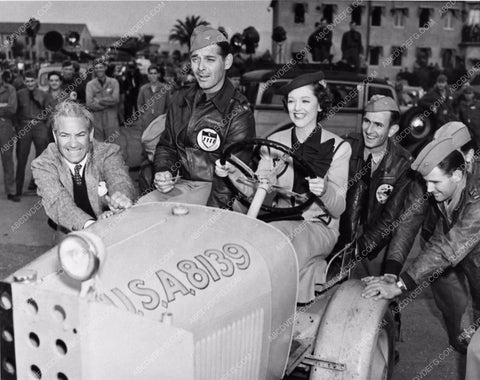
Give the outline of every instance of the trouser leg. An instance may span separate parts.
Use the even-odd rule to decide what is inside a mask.
[[[16,154],[17,158],[16,183],[16,193],[19,195],[22,195],[25,176],[25,171],[28,158],[30,151],[32,140],[32,132],[31,128],[23,128],[23,132],[22,130],[18,133],[17,150]]]
[[[14,162],[13,157],[15,130],[10,122],[6,122],[4,123],[0,123],[0,141],[2,165],[3,169],[4,177],[4,182],[5,192],[8,196],[10,194],[12,195],[16,194],[16,189],[14,173]]]
[[[457,267],[447,269],[442,275],[432,282],[431,287],[434,300],[443,317],[450,343],[457,344],[458,337],[462,332],[462,318],[466,310],[468,301],[465,280],[465,275],[461,268]]]

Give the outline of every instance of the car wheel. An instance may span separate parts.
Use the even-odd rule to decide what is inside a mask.
[[[433,131],[434,127],[434,123],[431,116],[425,113],[425,109],[421,107],[413,107],[404,114],[400,136],[405,136],[406,141],[413,143],[421,141],[427,138]]]

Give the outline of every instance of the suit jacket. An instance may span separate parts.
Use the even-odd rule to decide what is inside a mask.
[[[32,173],[38,188],[37,191],[40,196],[47,215],[57,224],[69,230],[83,230],[84,224],[92,218],[74,203],[73,189],[73,182],[70,169],[60,153],[55,143],[50,143],[46,150],[32,162]],[[127,168],[124,163],[119,146],[115,144],[101,143],[94,141],[89,157],[85,163],[84,176],[86,182],[89,201],[96,216],[100,215],[107,207],[106,200],[98,195],[98,188],[99,182],[104,181],[110,195],[117,191],[134,200],[135,190]]]

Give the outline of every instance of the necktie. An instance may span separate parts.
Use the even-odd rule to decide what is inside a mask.
[[[77,185],[81,185],[82,181],[82,176],[81,178],[80,172],[82,165],[80,164],[76,164],[74,168],[74,180]]]
[[[372,154],[370,153],[365,162],[364,169],[363,181],[365,185],[364,198],[362,203],[361,220],[363,225],[367,224],[368,216],[369,191],[373,163],[372,160]]]

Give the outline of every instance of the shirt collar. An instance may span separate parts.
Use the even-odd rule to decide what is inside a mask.
[[[84,169],[88,158],[89,156],[89,154],[87,154],[82,161],[78,163],[78,164],[82,165],[80,171],[80,175],[83,176]],[[63,158],[66,163],[68,166],[72,174],[74,174],[75,167],[77,164],[72,163],[67,160],[64,158]]]

